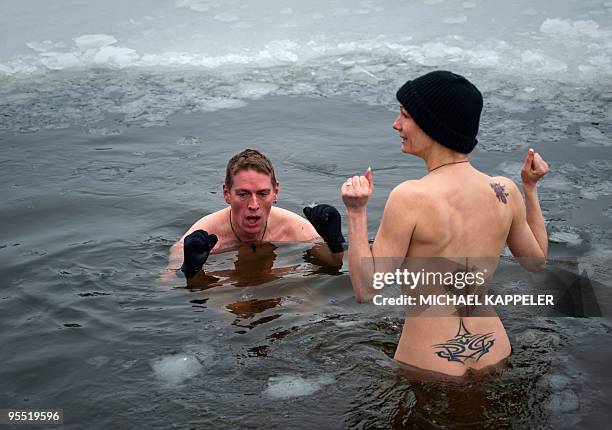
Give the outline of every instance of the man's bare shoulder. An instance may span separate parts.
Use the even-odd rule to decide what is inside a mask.
[[[229,208],[225,208],[220,210],[204,216],[194,223],[187,231],[180,240],[181,241],[188,235],[197,230],[204,230],[210,233],[216,233],[220,230],[223,230],[229,219]]]
[[[272,210],[271,215],[275,224],[283,226],[283,241],[311,241],[316,239],[319,237],[316,231],[310,222],[306,219],[291,211],[277,207],[273,207]]]

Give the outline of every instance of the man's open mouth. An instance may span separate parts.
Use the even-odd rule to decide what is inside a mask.
[[[259,216],[246,216],[247,224],[253,225],[258,223],[257,222],[262,218]]]

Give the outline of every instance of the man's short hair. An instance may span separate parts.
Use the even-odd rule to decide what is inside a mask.
[[[226,172],[225,185],[230,189],[233,185],[233,177],[240,171],[249,169],[269,175],[273,186],[277,186],[277,182],[272,164],[268,158],[260,152],[254,149],[246,149],[241,152],[233,156],[228,162]]]

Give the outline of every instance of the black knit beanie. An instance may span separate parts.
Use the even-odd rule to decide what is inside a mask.
[[[425,133],[439,143],[453,150],[466,154],[472,151],[477,142],[476,136],[478,132],[480,117],[483,105],[483,100],[480,91],[464,77],[447,71],[434,71],[407,82],[398,90],[396,97],[401,104]]]

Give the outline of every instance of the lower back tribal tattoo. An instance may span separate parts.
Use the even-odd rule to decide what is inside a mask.
[[[439,357],[445,358],[449,361],[459,362],[464,364],[471,359],[477,361],[484,355],[490,351],[495,341],[493,337],[493,333],[481,334],[471,334],[465,327],[461,318],[458,333],[454,338],[450,339],[444,343],[432,345],[433,348],[442,349],[434,353]]]

